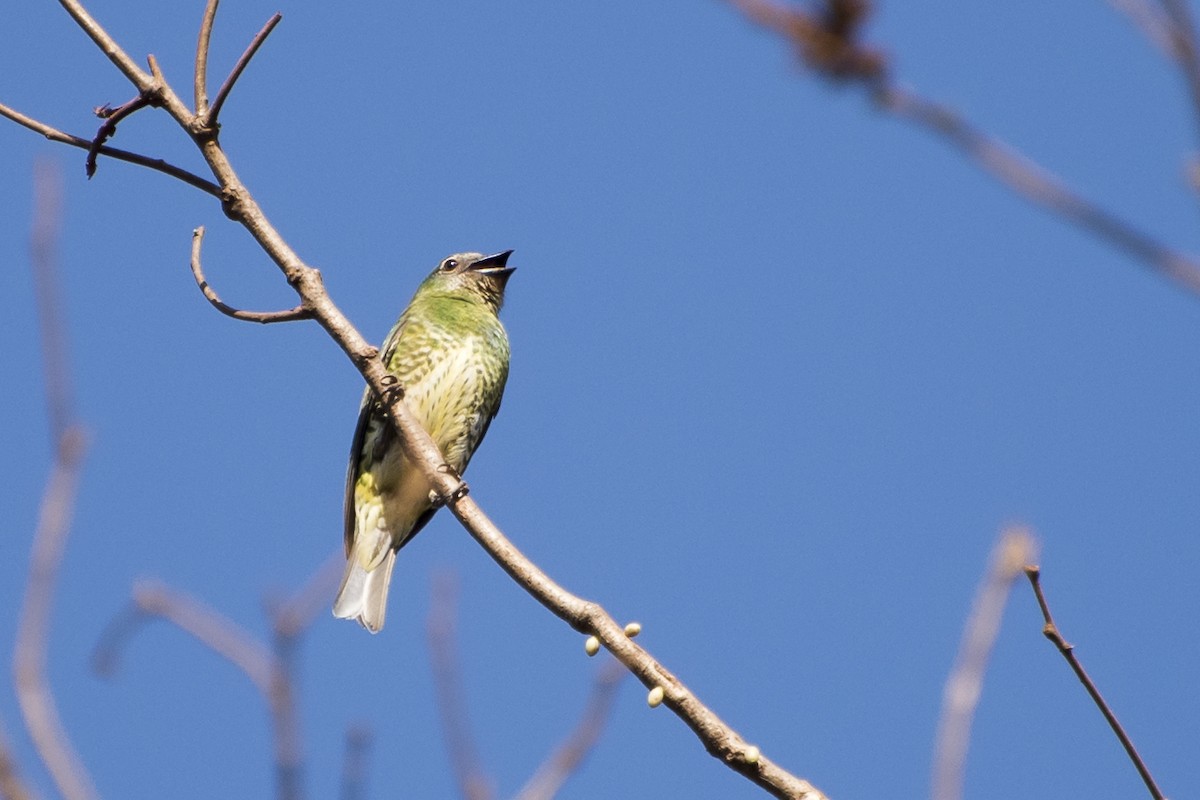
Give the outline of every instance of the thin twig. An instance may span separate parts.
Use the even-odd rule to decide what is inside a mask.
[[[101,155],[156,170],[179,180],[217,198],[221,198],[221,190],[218,185],[195,174],[162,160],[123,150],[106,146],[97,149]],[[7,106],[0,104],[0,115],[49,139],[86,150],[91,150],[92,140],[68,134],[18,112]]]
[[[1160,0],[1171,23],[1170,30],[1174,45],[1173,49],[1187,85],[1198,133],[1200,133],[1200,53],[1198,53],[1196,27],[1186,0]]]
[[[1147,0],[1109,0],[1110,5],[1127,16],[1149,41],[1167,57],[1175,61],[1179,58],[1177,42],[1165,13],[1156,5]]]
[[[194,91],[195,113],[201,116],[207,113],[208,109],[207,82],[207,73],[209,50],[212,31],[220,0],[207,0],[204,14],[199,32],[194,70]]]
[[[1042,588],[1040,578],[1040,567],[1036,565],[1027,565],[1024,570],[1032,586],[1044,620],[1043,635],[1052,642],[1067,662],[1111,727],[1141,777],[1152,797],[1156,800],[1164,800],[1164,796],[1129,737],[1074,653],[1074,646],[1066,641],[1054,621]]]
[[[858,39],[870,7],[864,0],[825,0],[826,13],[820,14],[768,0],[727,0],[753,22],[776,32],[794,46],[805,65],[824,77],[841,83],[852,82],[862,87],[882,109],[933,134],[964,152],[977,166],[1026,199],[1106,241],[1193,294],[1200,295],[1200,261],[1162,243],[1068,187],[1066,183],[1001,141],[980,131],[951,108],[932,102],[893,81],[880,51],[866,46]],[[852,25],[838,21],[850,18]]]
[[[282,19],[282,14],[276,12],[253,39],[236,63],[233,69],[220,88],[217,95],[205,117],[208,126],[215,127],[218,123],[218,118],[225,101],[244,70],[266,39]]]
[[[339,800],[366,800],[366,780],[368,772],[368,760],[373,739],[372,729],[363,724],[353,724],[347,729]]]
[[[937,800],[958,800],[962,797],[963,779],[973,718],[981,693],[988,659],[999,631],[1002,616],[1014,581],[1020,576],[1023,566],[1036,557],[1036,543],[1031,533],[1023,527],[1011,527],[1002,532],[993,551],[987,572],[979,585],[963,635],[953,669],[946,683],[934,751],[932,799]]]
[[[96,109],[96,115],[105,120],[98,130],[89,147],[85,164],[85,173],[89,179],[94,177],[97,167],[97,157],[104,143],[115,134],[117,126],[121,120],[139,110],[153,104],[153,98],[140,92],[136,97],[115,109],[106,106]]]
[[[67,354],[61,330],[43,340],[43,359],[47,372],[48,403],[55,460],[43,496],[37,528],[34,535],[27,584],[20,612],[13,659],[14,683],[24,722],[37,752],[62,796],[68,800],[93,800],[97,795],[91,778],[74,749],[60,719],[46,672],[49,629],[58,575],[69,534],[87,437],[82,426],[73,421],[74,409],[69,395]],[[43,329],[65,327],[57,290],[57,269],[53,241],[36,241],[32,247],[35,278]],[[58,214],[58,176],[42,168],[34,185],[38,195],[34,239],[53,239],[58,223],[40,217]]]
[[[435,686],[436,701],[453,773],[458,784],[461,797],[465,800],[490,800],[494,795],[494,782],[483,768],[471,729],[465,701],[465,689],[460,670],[460,660],[457,650],[457,581],[451,573],[439,573],[434,576],[427,625],[427,637]]]
[[[579,768],[595,746],[608,722],[620,682],[626,674],[622,666],[614,660],[608,660],[597,672],[583,713],[575,728],[564,741],[533,775],[517,796],[516,800],[552,800],[562,786]]]
[[[267,324],[312,319],[312,313],[302,305],[287,310],[270,312],[261,312],[241,310],[225,304],[207,281],[202,267],[201,250],[205,229],[202,225],[194,230],[190,264],[192,272],[198,286],[208,301],[223,314],[239,320]]]

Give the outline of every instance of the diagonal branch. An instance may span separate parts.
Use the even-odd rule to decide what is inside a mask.
[[[117,126],[123,119],[141,109],[155,104],[155,100],[152,95],[142,92],[131,100],[114,109],[106,105],[96,109],[96,114],[104,120],[88,149],[85,165],[85,171],[88,178],[94,177],[97,167],[97,157],[102,147],[108,139],[115,135]]]
[[[866,90],[878,107],[933,134],[965,153],[975,165],[1031,202],[1107,242],[1193,294],[1200,296],[1200,261],[1162,243],[1119,216],[1083,197],[1059,178],[995,138],[981,132],[949,108],[931,101],[904,87],[890,77],[887,63],[879,51],[864,44],[860,38],[871,5],[865,0],[823,0],[821,13],[769,0],[727,0],[749,20],[778,34],[795,47],[800,60],[816,73],[837,83],[853,83]],[[1179,0],[1162,0],[1174,4]]]
[[[193,230],[193,239],[191,259],[191,270],[198,286],[210,304],[223,314],[239,320],[266,324],[311,319],[313,314],[302,304],[288,310],[268,312],[245,311],[225,304],[207,281],[201,263],[201,249],[205,228],[201,226]]]
[[[1052,616],[1040,582],[1040,567],[1031,564],[1024,570],[1030,582],[1044,619],[1043,633],[1058,649],[1086,690],[1116,735],[1154,800],[1165,800],[1164,796],[1129,737],[1074,653],[1074,646],[1067,642],[1059,630]]]
[[[221,188],[210,181],[160,159],[156,159],[116,148],[102,146],[96,151],[108,157],[156,170],[216,197],[221,198]],[[51,140],[87,150],[92,149],[92,140],[68,134],[18,112],[0,103],[0,115]]]
[[[218,123],[218,117],[225,101],[243,72],[266,39],[283,18],[277,11],[267,22],[254,38],[236,63],[233,69],[221,87],[209,110],[205,115],[207,126],[216,127]]]
[[[933,800],[958,800],[962,797],[963,779],[973,717],[982,691],[983,678],[1013,583],[1021,573],[1023,566],[1035,557],[1036,544],[1030,532],[1022,527],[1013,527],[1003,531],[993,551],[988,570],[977,591],[952,672],[944,687],[942,708],[935,742],[932,796]]]

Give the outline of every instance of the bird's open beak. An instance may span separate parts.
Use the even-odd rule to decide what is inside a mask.
[[[507,261],[513,250],[506,250],[480,259],[469,266],[469,270],[494,276],[507,278],[516,268],[512,267],[506,267]]]

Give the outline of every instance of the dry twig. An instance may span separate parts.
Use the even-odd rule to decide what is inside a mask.
[[[54,251],[59,215],[59,179],[56,172],[45,166],[41,167],[34,187],[38,194],[33,235],[33,260],[43,338],[43,361],[46,369],[47,399],[55,457],[51,475],[45,489],[32,548],[28,580],[20,612],[13,660],[14,682],[24,722],[38,754],[62,796],[68,800],[93,800],[97,795],[91,779],[63,727],[45,671],[51,615],[59,570],[68,538],[87,437],[83,427],[75,421],[69,386],[70,371],[64,344],[65,332]]]
[[[312,319],[312,314],[302,304],[288,310],[269,312],[248,311],[235,308],[224,303],[208,282],[203,270],[201,258],[201,250],[205,229],[202,225],[193,231],[192,255],[190,263],[193,276],[202,293],[212,306],[225,315],[240,320],[265,324]]]
[[[1074,653],[1074,646],[1068,643],[1057,627],[1049,608],[1040,581],[1040,566],[1028,565],[1024,570],[1031,584],[1044,619],[1043,633],[1055,646],[1063,656],[1113,730],[1142,779],[1154,800],[1164,800],[1164,796],[1129,737]]]
[[[863,87],[879,108],[936,136],[965,153],[975,165],[1029,201],[1100,238],[1195,295],[1200,295],[1200,261],[1168,246],[1069,187],[1066,182],[1001,141],[977,129],[949,107],[930,101],[893,79],[883,54],[861,42],[861,33],[871,8],[867,0],[832,0],[806,5],[781,4],[775,0],[728,0],[750,20],[780,35],[795,47],[802,62],[818,74],[840,83],[853,83]],[[1200,110],[1200,68],[1186,70]],[[1183,6],[1182,0],[1163,0],[1173,6]],[[1195,62],[1194,47],[1187,64]]]
[[[2,725],[0,725],[0,800],[35,800],[35,797],[25,784],[20,776],[13,756],[11,747]]]
[[[1022,527],[1012,527],[1003,531],[993,551],[987,573],[979,585],[953,668],[944,688],[942,709],[935,741],[932,800],[957,800],[962,797],[963,779],[973,717],[981,694],[986,665],[999,630],[1004,609],[1014,581],[1021,573],[1023,566],[1035,557],[1036,544],[1030,532]]]
[[[351,725],[347,732],[340,793],[340,800],[365,800],[366,795],[365,788],[368,758],[373,738],[371,730],[363,724]]]

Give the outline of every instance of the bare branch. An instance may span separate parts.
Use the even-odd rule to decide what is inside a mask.
[[[132,83],[140,90],[146,88],[152,77],[141,70],[133,60],[86,10],[78,0],[59,0],[61,5],[97,46],[127,78]]]
[[[979,586],[952,671],[944,687],[942,709],[935,741],[932,796],[933,800],[958,800],[962,797],[963,779],[973,717],[981,694],[986,665],[999,630],[1002,617],[1013,583],[1021,573],[1023,566],[1036,557],[1036,543],[1029,530],[1018,526],[1003,530],[993,551],[988,570]]]
[[[516,800],[552,800],[565,782],[580,767],[597,743],[609,719],[619,685],[626,672],[617,661],[609,660],[598,670],[584,711],[575,728],[561,745],[539,768],[518,794]]]
[[[155,159],[139,154],[103,145],[97,150],[101,155],[156,170],[186,183],[217,198],[221,198],[221,189],[216,184],[188,171],[173,165],[161,159]],[[47,139],[87,150],[92,149],[92,140],[68,134],[20,113],[0,103],[0,115],[42,135]]]
[[[209,49],[212,31],[220,0],[207,0],[199,34],[195,60],[194,77],[194,89],[195,113],[200,117],[208,112],[207,80],[207,73]]]
[[[437,705],[453,773],[458,784],[461,797],[465,800],[491,800],[495,793],[494,782],[483,768],[471,730],[465,702],[465,689],[459,667],[455,630],[457,623],[457,579],[448,572],[434,575],[427,628],[427,636],[435,685]]]
[[[69,370],[62,332],[62,314],[57,291],[57,265],[53,253],[57,221],[43,218],[48,214],[57,217],[58,177],[43,166],[35,183],[37,218],[34,224],[33,262],[43,329],[59,329],[43,340],[43,346],[55,459],[43,496],[38,525],[34,535],[28,579],[19,617],[13,664],[15,689],[25,724],[38,754],[62,796],[68,800],[92,800],[98,795],[62,724],[46,674],[49,628],[59,569],[67,542],[87,438],[83,427],[73,421],[73,411],[68,389]]]
[[[1172,49],[1187,84],[1198,131],[1200,133],[1200,54],[1197,50],[1197,42],[1196,27],[1187,3],[1183,0],[1160,0],[1170,21],[1170,33],[1174,45]]]
[[[218,118],[225,101],[243,72],[266,39],[282,19],[282,15],[276,12],[252,40],[219,90],[210,110],[206,114],[207,125],[214,127],[218,124]]]
[[[354,724],[348,730],[346,736],[345,751],[340,792],[340,800],[366,800],[365,784],[367,775],[368,758],[373,740],[373,734],[367,726],[360,724]]]
[[[317,615],[328,606],[340,579],[345,565],[345,557],[342,548],[338,547],[317,569],[299,589],[271,610],[271,615],[275,629],[283,636],[297,636],[309,627]]]
[[[148,620],[158,618],[169,622],[242,671],[266,697],[270,691],[275,658],[270,651],[239,625],[200,601],[173,589],[158,581],[139,581],[133,588],[131,612],[112,623],[96,647],[93,660],[103,672],[110,672],[130,634]]]
[[[997,140],[972,127],[954,111],[925,99],[893,84],[877,96],[881,107],[938,135],[964,152],[982,169],[1025,198],[1103,239],[1194,294],[1200,295],[1200,262],[1160,243],[1152,237],[1073,191],[1059,178]]]
[[[1028,565],[1024,570],[1031,584],[1044,619],[1043,633],[1055,646],[1063,656],[1113,730],[1142,779],[1154,800],[1164,800],[1164,796],[1129,737],[1074,653],[1074,646],[1068,643],[1057,627],[1049,608],[1040,581],[1040,568],[1036,565]]]
[[[97,157],[101,148],[108,139],[115,135],[117,126],[121,120],[140,109],[154,104],[154,98],[146,93],[140,93],[136,97],[115,109],[105,106],[96,109],[96,114],[105,120],[100,127],[90,145],[85,163],[85,171],[88,178],[94,177],[97,167]]]
[[[1115,9],[1127,15],[1144,36],[1167,57],[1173,60],[1178,60],[1177,43],[1169,21],[1161,9],[1147,0],[1108,0]]]
[[[311,319],[313,314],[302,305],[283,311],[265,312],[247,311],[234,308],[224,303],[207,281],[203,271],[201,259],[201,249],[205,228],[201,226],[193,230],[193,241],[190,265],[192,272],[198,286],[208,301],[223,314],[239,320],[267,324]]]
[[[824,0],[824,13],[816,13],[766,0],[728,0],[750,20],[777,33],[795,47],[803,63],[821,76],[840,82],[853,82],[864,88],[880,108],[935,135],[965,153],[980,168],[1023,197],[1113,245],[1196,296],[1200,294],[1200,261],[1166,246],[1118,216],[1089,201],[1057,177],[1007,145],[975,128],[950,108],[930,101],[890,79],[888,66],[880,52],[863,44],[859,38],[870,7],[867,0]]]

